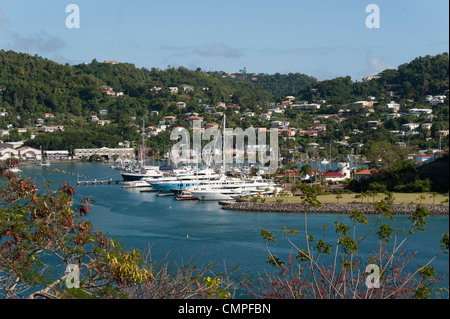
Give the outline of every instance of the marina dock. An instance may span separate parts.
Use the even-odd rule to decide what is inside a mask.
[[[98,180],[96,179],[92,181],[77,181],[77,185],[82,185],[80,184],[89,185],[95,185],[112,184],[118,184],[124,181],[122,180],[115,180],[111,179],[107,180]]]

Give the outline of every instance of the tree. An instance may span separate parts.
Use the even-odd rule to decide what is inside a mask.
[[[287,262],[269,248],[269,244],[279,242],[274,233],[262,228],[261,233],[269,254],[266,261],[274,267],[274,272],[267,272],[256,281],[246,285],[249,295],[259,298],[320,299],[406,299],[412,298],[419,299],[431,298],[433,291],[441,298],[447,298],[436,289],[437,282],[443,280],[444,276],[438,276],[430,264],[439,254],[448,254],[449,244],[449,234],[442,234],[441,249],[426,265],[419,265],[416,271],[409,273],[405,270],[412,257],[404,254],[401,250],[411,235],[416,231],[425,231],[426,217],[430,214],[424,207],[418,206],[409,218],[410,226],[404,233],[403,239],[399,237],[402,230],[392,228],[388,223],[384,223],[381,216],[395,220],[388,205],[382,203],[376,206],[379,218],[368,233],[375,231],[380,249],[372,256],[359,256],[360,249],[368,239],[368,235],[356,239],[357,226],[370,224],[365,212],[354,210],[348,213],[351,223],[334,222],[334,231],[337,237],[334,244],[329,241],[324,224],[323,238],[316,238],[308,233],[307,214],[305,212],[305,227],[302,234],[299,230],[285,227],[281,230],[283,236],[293,248],[294,253],[289,254]],[[366,260],[368,264],[362,264],[360,260]],[[448,288],[442,290],[448,292]]]
[[[440,195],[436,192],[433,192],[430,197],[431,199],[432,197],[433,202],[433,206],[435,203],[435,198],[436,198]]]
[[[313,166],[312,165],[308,163],[309,164],[306,164],[301,167],[301,171],[304,176],[308,175],[310,176],[313,170]]]
[[[404,160],[411,151],[409,148],[401,148],[398,146],[392,144],[387,141],[380,140],[380,141],[371,143],[367,156],[373,163],[381,164],[384,168],[388,168],[392,166],[396,163]]]
[[[136,250],[128,251],[116,240],[95,229],[85,217],[89,214],[92,202],[89,198],[84,198],[74,211],[73,207],[76,190],[67,183],[54,190],[47,189],[40,192],[30,179],[25,179],[17,176],[8,169],[18,165],[18,160],[12,159],[0,164],[0,200],[2,207],[0,214],[0,279],[1,285],[0,298],[44,298],[49,299],[72,298],[229,298],[232,284],[225,277],[211,273],[213,264],[202,267],[192,264],[172,268],[166,260],[155,262],[147,255]],[[77,270],[80,280],[75,283],[68,280],[76,277],[73,269]]]

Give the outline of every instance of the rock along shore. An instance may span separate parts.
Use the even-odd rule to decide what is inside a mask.
[[[290,213],[316,213],[347,214],[356,209],[368,214],[377,214],[374,204],[360,204],[356,203],[350,204],[339,204],[329,203],[323,204],[319,207],[313,207],[309,204],[297,203],[264,203],[242,202],[229,202],[224,204],[221,209],[254,212],[267,212]],[[409,215],[416,210],[417,205],[411,204],[399,204],[395,205],[391,205],[394,214],[405,214]],[[449,215],[449,205],[421,205],[428,209],[431,214],[436,215]]]

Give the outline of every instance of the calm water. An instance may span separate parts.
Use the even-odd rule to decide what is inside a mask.
[[[262,227],[274,232],[279,241],[271,247],[283,261],[292,248],[282,236],[280,227],[295,228],[303,234],[305,221],[302,214],[253,213],[222,210],[216,202],[177,201],[172,197],[159,197],[154,193],[143,193],[135,189],[123,189],[118,185],[76,185],[77,179],[121,179],[120,171],[109,168],[108,164],[80,163],[67,163],[53,164],[47,167],[22,166],[23,174],[34,177],[39,187],[46,180],[51,181],[56,185],[67,181],[74,185],[80,199],[88,196],[95,201],[89,217],[95,226],[111,236],[120,238],[127,247],[143,250],[150,246],[153,258],[162,258],[169,252],[172,259],[179,262],[201,255],[200,260],[202,264],[213,262],[221,266],[225,264],[227,268],[239,264],[243,273],[256,275],[271,267],[265,263],[268,253],[260,233]],[[449,216],[430,216],[428,222],[426,232],[416,232],[412,238],[408,240],[406,248],[410,251],[419,253],[410,266],[424,265],[438,251],[442,234],[448,232],[449,224]],[[333,214],[308,215],[308,232],[318,239],[323,238],[323,225],[328,224],[325,241],[335,244],[333,221],[350,222],[347,216]],[[436,260],[433,264],[439,274],[448,270],[448,255]],[[377,249],[376,240],[371,240],[361,247],[363,257]],[[410,224],[407,216],[397,216],[392,227],[408,228]],[[362,235],[367,234],[369,226],[357,226]],[[376,221],[377,216],[369,216],[369,225]],[[296,240],[301,246],[303,241]]]

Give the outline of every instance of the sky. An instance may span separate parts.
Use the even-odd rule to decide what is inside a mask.
[[[237,72],[244,68],[249,73],[304,73],[321,80],[350,75],[353,81],[361,81],[362,77],[375,74],[389,68],[395,68],[420,56],[433,55],[449,51],[449,0],[340,0],[169,0],[0,0],[0,49],[39,55],[60,63],[77,64],[108,60],[131,63],[138,67],[163,69],[182,66],[193,70]],[[66,12],[66,7],[73,3],[79,7],[79,28],[68,28],[66,21],[73,22],[73,11]],[[367,28],[366,21],[373,22],[379,21],[379,28]],[[377,5],[379,10],[366,12],[366,7],[371,4]]]

